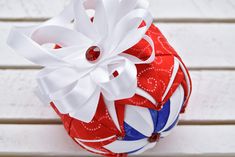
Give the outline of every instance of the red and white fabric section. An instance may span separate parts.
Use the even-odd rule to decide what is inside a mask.
[[[72,139],[82,147],[87,150],[94,153],[106,156],[125,156],[129,154],[138,154],[154,146],[162,138],[166,136],[178,122],[179,114],[184,112],[191,93],[191,80],[187,69],[179,56],[176,52],[169,44],[158,28],[154,26],[152,17],[150,13],[147,9],[148,4],[146,0],[72,0],[71,4],[67,6],[63,12],[57,16],[39,25],[27,27],[14,27],[10,33],[8,40],[8,44],[28,60],[44,67],[37,76],[37,80],[42,99],[48,101],[61,118],[65,128]],[[94,10],[94,14],[88,16],[88,10]],[[53,46],[53,48],[47,48],[48,44]]]
[[[54,108],[61,117],[66,129],[71,137],[82,147],[91,152],[100,154],[106,156],[114,156],[132,154],[139,154],[150,148],[154,147],[159,140],[169,134],[169,133],[178,122],[179,114],[184,111],[191,92],[191,81],[188,71],[175,51],[168,43],[159,30],[153,24],[146,33],[153,39],[155,46],[155,59],[153,63],[137,66],[138,86],[136,94],[130,98],[111,102],[104,99],[101,94],[95,117],[93,119],[90,123],[85,123],[76,119],[72,118],[68,115],[60,114],[53,104],[51,103]],[[140,57],[147,57],[150,55],[151,49],[146,42],[140,41],[139,43],[125,52],[136,54]]]

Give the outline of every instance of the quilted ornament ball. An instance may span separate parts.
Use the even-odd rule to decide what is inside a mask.
[[[153,24],[151,15],[147,9],[147,2],[143,0],[88,0],[84,1],[80,0],[74,0],[61,14],[39,25],[25,28],[14,27],[9,35],[8,44],[26,58],[35,63],[44,66],[44,69],[38,74],[37,79],[40,91],[44,100],[48,100],[53,108],[60,117],[69,136],[79,145],[83,148],[91,152],[105,156],[126,156],[129,154],[139,154],[155,146],[161,139],[169,134],[177,123],[179,118],[180,113],[184,112],[191,93],[191,80],[187,69],[179,56],[176,52],[169,44],[166,39],[157,27]],[[43,46],[46,44],[56,44],[56,48],[50,48]],[[90,16],[90,10],[95,12]]]

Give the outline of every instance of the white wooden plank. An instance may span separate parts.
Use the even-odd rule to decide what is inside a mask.
[[[38,71],[34,70],[17,71],[5,70],[7,71],[2,70],[4,71],[0,71],[0,102],[1,110],[0,114],[2,115],[0,119],[20,119],[25,120],[32,119],[34,120],[41,119],[39,120],[57,119],[58,117],[50,107],[49,105],[43,104],[41,102],[37,97],[35,93],[34,92],[37,85],[36,84],[36,80],[34,79]]]
[[[192,77],[193,89],[191,99],[190,98],[188,109],[187,107],[186,113],[181,115],[181,121],[219,121],[223,122],[228,121],[235,122],[235,104],[234,106],[235,99],[234,95],[235,91],[235,71],[194,71],[190,72]]]
[[[49,156],[95,156],[83,150],[72,141],[67,134],[64,129],[61,125],[0,125],[0,135],[1,139],[0,144],[0,156],[11,155],[17,156],[18,155],[29,155],[36,156],[40,154],[40,156],[46,155]],[[152,149],[145,152],[143,156],[212,156],[231,156],[235,154],[235,145],[234,141],[235,137],[235,126],[215,126],[180,126],[176,127],[174,131],[167,138],[161,139],[159,143]]]
[[[149,0],[151,5],[150,6],[150,10],[154,16],[158,19],[217,19],[235,19],[235,2],[231,0],[171,0]],[[28,18],[44,19],[58,14],[69,1],[70,0],[49,0],[51,1],[45,0],[0,0],[0,19],[25,19],[23,18],[30,19]]]
[[[233,156],[235,149],[235,142],[234,144],[235,135],[234,131],[235,126],[215,126],[179,126],[167,137],[160,142],[155,148],[150,151],[146,152],[146,156],[150,155],[151,156],[164,156],[165,154],[169,156],[225,156]]]
[[[45,155],[56,156],[65,156],[76,155],[81,156],[88,155],[91,153],[88,153],[79,148],[74,141],[72,141],[64,129],[62,125],[0,125],[0,135],[1,139],[0,144],[0,156],[11,155],[17,156],[18,155],[25,156],[23,155],[41,156]]]
[[[8,19],[14,18],[12,19],[19,18],[43,18],[47,18],[53,16],[54,16],[60,12],[67,4],[70,1],[68,0],[0,0],[0,18],[4,19],[5,18],[10,18]]]
[[[187,122],[210,121],[220,122],[224,121],[231,122],[235,123],[235,104],[234,106],[235,99],[234,95],[235,91],[235,71],[191,71],[191,75],[193,80],[193,92],[186,113],[181,116],[181,121]],[[49,120],[54,121],[58,120],[58,117],[56,115],[48,105],[43,105],[34,94],[33,92],[36,85],[35,76],[38,71],[36,70],[1,70],[0,73],[0,104],[1,108],[0,117],[0,121],[5,121],[14,120],[18,121],[27,120],[32,122],[37,120],[40,121],[44,120],[45,121]]]
[[[21,65],[26,66],[32,66],[32,63],[31,63],[22,57],[20,56],[13,50],[8,46],[6,42],[7,42],[7,38],[9,34],[11,27],[15,26],[13,25],[20,26],[32,25],[36,23],[8,23],[0,22],[0,57],[0,66],[17,66]]]
[[[221,67],[234,68],[235,66],[234,57],[235,59],[235,47],[234,43],[235,39],[235,24],[156,24],[165,35],[171,44],[178,52],[181,55],[187,66],[195,68],[199,68],[212,67],[212,68]],[[32,66],[32,64],[24,59],[6,45],[6,41],[11,25],[32,25],[32,23],[0,23],[0,66]]]
[[[170,43],[172,45],[182,58],[187,66],[192,67],[234,67],[235,63],[234,61],[235,57],[235,43],[234,45],[235,37],[235,24],[157,24],[157,25],[166,37]]]
[[[169,21],[179,19],[179,21],[184,19],[190,21],[190,20],[201,19],[201,20],[206,19],[234,19],[235,15],[235,1],[229,0],[150,0],[150,10],[152,13],[154,17],[162,19],[169,19]]]

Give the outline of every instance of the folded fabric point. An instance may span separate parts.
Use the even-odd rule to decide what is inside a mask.
[[[159,133],[153,133],[148,139],[148,140],[150,143],[157,142],[159,141],[160,137],[161,134]]]

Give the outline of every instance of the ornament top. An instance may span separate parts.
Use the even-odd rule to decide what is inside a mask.
[[[113,101],[132,97],[136,93],[137,87],[137,75],[136,64],[149,64],[155,59],[154,44],[151,38],[145,34],[152,23],[152,16],[146,8],[148,7],[148,2],[144,0],[73,0],[71,4],[66,7],[59,15],[39,25],[30,27],[16,27],[12,29],[8,39],[8,44],[26,58],[34,63],[38,64],[45,67],[39,74],[37,78],[40,90],[49,100],[54,102],[59,111],[64,114],[69,114],[70,116],[85,122],[90,122],[94,116],[96,111],[100,95],[101,93],[107,101]],[[142,39],[146,40],[151,47],[152,51],[151,55],[146,60],[142,60],[136,56],[129,54],[123,52],[134,46]],[[51,49],[45,48],[44,44],[57,44],[62,48],[56,49]],[[89,10],[94,10],[94,15],[88,16]],[[112,75],[115,71],[117,75]]]

